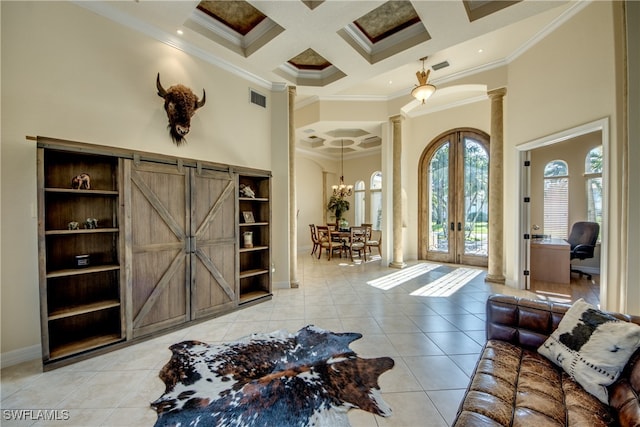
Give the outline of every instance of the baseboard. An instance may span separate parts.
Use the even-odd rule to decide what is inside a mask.
[[[273,289],[289,289],[290,287],[290,286],[289,282],[285,281],[281,282],[273,282],[272,285]]]
[[[3,368],[16,365],[25,362],[41,358],[42,354],[41,349],[41,345],[32,345],[34,346],[24,347],[19,349],[6,352],[0,354],[0,367]]]

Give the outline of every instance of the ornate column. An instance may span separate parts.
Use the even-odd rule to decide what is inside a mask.
[[[328,179],[327,181],[328,172],[326,171],[322,171],[322,200],[322,204],[321,204],[323,212],[323,224],[327,224],[328,222],[327,210],[326,205],[327,207],[327,201],[329,198],[327,192],[327,187]]]
[[[290,284],[290,288],[299,288],[299,283],[297,277],[297,200],[296,191],[295,148],[296,142],[295,133],[294,110],[294,105],[296,93],[296,86],[288,86],[288,116],[289,138],[289,228]]]
[[[503,273],[503,161],[503,98],[506,94],[506,88],[499,88],[488,92],[491,102],[491,128],[490,151],[489,190],[489,238],[488,269],[485,281],[490,282],[504,284],[505,280]]]
[[[393,175],[392,192],[393,214],[393,260],[389,266],[393,268],[404,268],[406,265],[403,260],[403,251],[402,220],[403,216],[402,211],[402,173],[401,165],[402,143],[401,115],[391,116],[393,139]]]

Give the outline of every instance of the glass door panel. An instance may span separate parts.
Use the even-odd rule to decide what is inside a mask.
[[[431,206],[429,213],[430,215],[429,251],[449,253],[449,148],[450,144],[447,142],[437,150],[432,159],[429,166],[429,175],[430,179],[429,192],[429,198]]]
[[[464,199],[460,201],[463,211],[458,219],[461,225],[458,235],[460,240],[459,251],[461,258],[461,263],[477,265],[485,263],[488,252],[488,193],[489,157],[486,149],[480,142],[467,136],[463,136],[462,170],[464,192],[459,195]],[[481,259],[473,259],[478,257]]]
[[[470,131],[454,131],[435,140],[425,151],[420,162],[420,198],[420,257],[434,261],[483,266],[487,266],[488,246],[488,180],[489,170],[488,137],[482,132]]]

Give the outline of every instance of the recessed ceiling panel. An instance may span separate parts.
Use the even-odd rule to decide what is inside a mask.
[[[522,0],[463,0],[464,5],[470,22],[474,21],[494,13],[507,7],[520,2]]]
[[[389,1],[372,10],[338,31],[338,35],[344,39],[347,43],[370,63],[373,64],[432,39],[410,1]]]
[[[358,138],[369,134],[370,133],[361,129],[356,129],[351,128],[349,129],[337,129],[327,132],[327,134],[336,138]]]
[[[376,43],[420,21],[419,17],[412,5],[409,1],[390,1],[386,3],[354,21],[354,23],[372,43]]]
[[[297,55],[291,58],[284,64],[273,72],[300,86],[314,86],[321,87],[332,83],[346,76],[346,75],[329,61],[309,47]]]
[[[221,22],[234,30],[244,36],[246,35],[267,17],[246,1],[238,1],[204,0],[199,3],[197,8],[205,13],[209,16]]]
[[[332,65],[332,64],[321,55],[314,51],[313,49],[309,48],[292,58],[288,60],[289,63],[298,69],[305,70],[322,70]]]
[[[345,146],[343,147],[348,147],[355,144],[355,141],[350,139],[337,139],[329,142],[329,145],[332,146],[336,147],[340,147]]]
[[[237,1],[205,0],[200,2],[184,25],[213,41],[243,56],[248,57],[284,31],[280,26],[246,1]]]
[[[324,0],[302,0],[302,3],[306,5],[309,9],[313,10],[324,2]]]

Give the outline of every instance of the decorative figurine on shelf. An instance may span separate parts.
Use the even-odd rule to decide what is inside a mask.
[[[98,220],[94,218],[87,218],[84,224],[85,229],[97,229],[98,227]]]
[[[253,232],[249,231],[243,233],[243,236],[244,248],[253,248]]]
[[[78,230],[79,228],[79,223],[75,221],[70,221],[72,222],[69,222],[67,226],[68,226],[68,230]]]
[[[82,173],[82,174],[76,176],[72,178],[71,183],[72,190],[73,189],[90,189],[91,187],[90,183],[91,179],[90,175],[86,173]]]
[[[255,193],[251,188],[250,186],[244,184],[240,184],[240,196],[243,197],[255,198]]]

